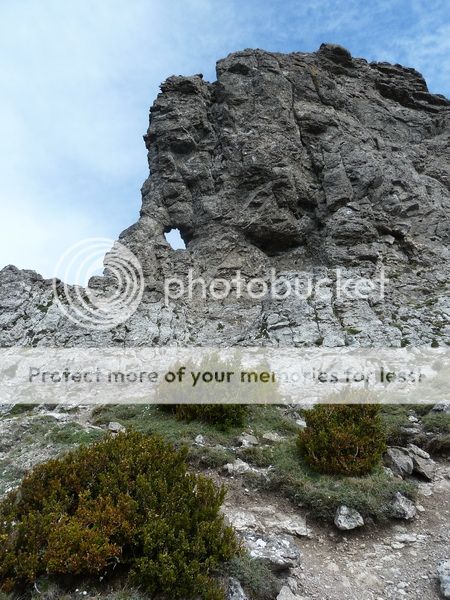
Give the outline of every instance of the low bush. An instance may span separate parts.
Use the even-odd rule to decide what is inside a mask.
[[[0,504],[0,579],[2,589],[7,592],[20,585],[34,582],[42,575],[61,577],[95,575],[110,576],[115,568],[128,570],[130,584],[136,585],[150,595],[161,595],[168,598],[184,598],[200,597],[206,600],[223,599],[223,592],[212,576],[215,569],[222,563],[231,559],[239,550],[233,531],[225,525],[219,510],[224,498],[224,488],[218,489],[210,479],[189,472],[186,463],[186,449],[177,450],[159,438],[132,432],[108,438],[91,446],[78,448],[62,457],[37,466],[24,479],[18,489],[10,493]]]
[[[196,420],[218,426],[219,429],[226,430],[232,427],[240,427],[244,426],[248,415],[248,406],[241,404],[178,404],[174,405],[163,405],[163,410],[174,413],[177,419],[189,422]]]
[[[252,558],[247,554],[241,554],[243,555],[233,558],[226,567],[227,573],[241,583],[244,589],[253,600],[271,600],[278,597],[282,585],[267,563],[261,560]]]
[[[249,368],[242,363],[240,354],[238,350],[230,357],[226,358],[215,352],[204,354],[200,362],[189,361],[183,364],[179,363],[173,365],[170,370],[176,374],[182,367],[187,375],[182,382],[176,381],[169,383],[165,380],[157,387],[155,401],[162,410],[174,414],[180,420],[189,422],[195,420],[214,425],[223,430],[244,426],[250,413],[249,406],[282,403],[282,399],[276,382],[261,383],[256,374],[271,372],[268,363],[262,362]],[[209,374],[212,381],[204,381],[200,378],[194,387],[192,384],[191,374]],[[212,403],[212,399],[220,399],[221,403]],[[243,380],[239,374],[243,372],[247,375]],[[240,399],[245,400],[245,404],[239,404]]]
[[[379,463],[386,446],[386,440],[378,404],[329,404],[315,406],[312,410],[306,411],[304,415],[307,427],[299,433],[297,445],[303,457],[310,466],[321,473],[333,475],[360,476],[367,474]]]

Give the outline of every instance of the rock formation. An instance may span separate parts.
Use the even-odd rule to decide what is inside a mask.
[[[121,234],[120,241],[140,259],[145,277],[145,293],[139,309],[128,321],[109,331],[93,332],[73,324],[63,316],[54,300],[51,282],[30,271],[9,266],[0,271],[0,345],[60,346],[202,344],[264,344],[304,346],[371,346],[444,345],[450,342],[450,300],[448,294],[450,219],[450,100],[430,93],[422,76],[411,68],[353,58],[346,49],[326,43],[315,53],[281,54],[256,50],[237,51],[217,63],[217,81],[209,84],[201,75],[168,77],[151,109],[149,128],[145,137],[151,174],[142,187],[142,207],[139,221]],[[207,301],[197,296],[164,302],[164,278],[186,277],[191,268],[196,277],[232,279],[237,270],[245,277],[267,277],[272,268],[290,282],[301,272],[329,278],[328,295],[259,300],[232,296],[220,301]],[[335,296],[336,267],[342,270],[343,277],[376,277],[384,265],[389,281],[384,299],[375,291],[366,299],[352,300]],[[172,250],[163,233],[178,227],[186,243],[186,250]],[[107,273],[89,285],[106,290],[113,284]]]

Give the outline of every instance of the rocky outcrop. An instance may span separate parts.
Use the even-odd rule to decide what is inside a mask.
[[[40,346],[51,345],[80,346],[194,344],[278,344],[300,346],[442,345],[450,340],[450,300],[447,292],[450,194],[448,167],[450,157],[449,102],[444,96],[430,94],[423,78],[415,69],[354,58],[344,48],[325,43],[316,53],[281,54],[256,50],[237,51],[217,63],[217,81],[209,84],[201,75],[168,77],[151,109],[150,125],[145,137],[151,175],[142,186],[142,207],[139,221],[122,233],[119,240],[139,258],[145,279],[145,293],[139,308],[127,321],[107,331],[90,331],[67,320],[55,302],[51,282],[30,271],[7,267],[0,272],[0,346]],[[329,279],[323,286],[324,294],[306,298],[252,299],[247,295],[208,302],[196,296],[165,302],[163,288],[165,277],[186,277],[189,270],[208,281],[215,277],[232,278],[238,269],[245,278],[268,275],[272,268],[291,282],[301,273]],[[383,265],[390,280],[384,301],[375,289],[365,299],[349,300],[335,295],[336,267],[343,278],[378,277]],[[178,227],[188,247],[174,252],[163,233]],[[108,273],[91,281],[90,286],[105,294],[115,285]]]
[[[415,475],[432,482],[434,477],[435,467],[435,463],[431,458],[430,454],[414,444],[410,443],[407,448],[397,447],[389,447],[386,452],[383,458],[385,466],[391,470],[393,474],[399,477],[404,478],[410,475]]]

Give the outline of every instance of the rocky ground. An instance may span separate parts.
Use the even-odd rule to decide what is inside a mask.
[[[398,600],[405,598],[429,600],[445,597],[439,589],[438,566],[449,558],[450,536],[450,459],[442,456],[415,462],[416,453],[427,454],[413,446],[403,449],[393,446],[385,457],[386,468],[393,481],[403,482],[401,475],[417,486],[417,498],[400,517],[383,524],[365,515],[364,524],[361,515],[343,512],[337,526],[331,517],[323,521],[313,506],[293,502],[281,491],[268,487],[266,483],[275,467],[261,468],[252,463],[249,448],[271,449],[280,447],[289,435],[271,413],[259,424],[254,419],[245,432],[214,435],[214,430],[197,423],[183,424],[165,416],[160,422],[148,420],[147,425],[151,431],[158,431],[190,445],[193,468],[200,470],[229,489],[223,511],[235,528],[253,558],[262,560],[276,576],[274,581],[266,579],[267,573],[255,575],[256,583],[248,580],[248,575],[233,571],[229,589],[229,600]],[[92,410],[87,407],[42,407],[15,408],[0,419],[2,475],[0,485],[2,494],[16,484],[24,473],[35,464],[82,443],[94,441],[109,431],[113,433],[143,422],[142,414],[123,407]],[[35,595],[46,600],[86,597],[113,600],[139,600],[144,598],[133,590],[107,593],[87,584],[68,592],[55,589]],[[406,421],[414,420],[415,430],[423,428],[422,418],[406,413]],[[271,423],[279,428],[261,433]],[[108,421],[114,413],[118,421]],[[354,491],[344,491],[350,499]],[[367,486],[364,493],[370,496],[371,490]],[[380,502],[373,495],[372,502]]]
[[[282,502],[272,495],[268,497],[252,495],[239,480],[227,481],[229,492],[226,509],[236,518],[236,505],[241,516],[241,526],[245,532],[243,522],[253,523],[252,514],[267,510],[268,505],[274,507],[275,517],[272,524],[259,531],[263,539],[269,537],[272,530],[279,536],[280,515],[289,522],[285,531],[292,533],[299,554],[286,577],[279,600],[399,600],[408,599],[438,600],[442,597],[439,587],[438,564],[448,557],[450,542],[450,460],[438,462],[436,478],[431,484],[420,483],[418,500],[420,509],[415,519],[410,522],[401,521],[383,528],[375,527],[348,532],[341,532],[336,529],[321,526],[288,503]]]

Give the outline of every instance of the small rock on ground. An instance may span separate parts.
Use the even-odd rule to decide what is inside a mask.
[[[108,430],[113,433],[118,433],[123,432],[127,429],[124,426],[117,422],[110,422],[108,425]]]
[[[238,443],[243,447],[249,447],[258,445],[259,443],[258,439],[254,435],[246,433],[244,433],[238,437]]]
[[[286,571],[296,566],[300,560],[300,552],[291,536],[263,535],[248,532],[243,535],[244,543],[248,550],[251,557],[268,563],[270,567],[275,571]]]
[[[413,519],[416,515],[417,511],[412,501],[399,492],[398,491],[395,495],[390,507],[390,516],[397,519],[402,519],[409,520]]]
[[[337,528],[344,531],[351,530],[360,527],[364,526],[364,522],[363,518],[359,512],[354,509],[348,507],[342,504],[337,510],[335,515],[334,522]]]

